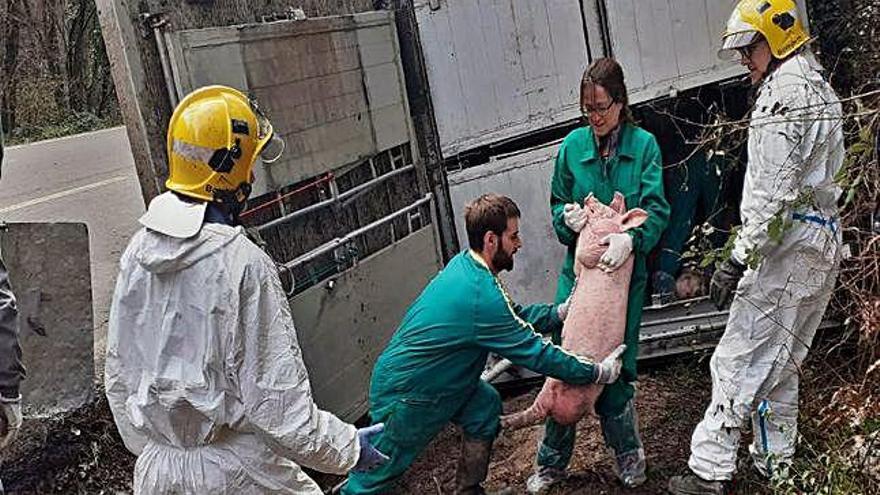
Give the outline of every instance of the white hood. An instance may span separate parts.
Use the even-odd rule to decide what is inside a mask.
[[[211,255],[243,234],[243,228],[210,223],[204,225],[198,235],[184,239],[173,237],[147,229],[138,234],[144,237],[133,254],[140,265],[152,273],[166,273],[180,271]]]

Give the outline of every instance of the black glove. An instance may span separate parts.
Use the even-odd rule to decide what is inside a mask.
[[[710,298],[717,308],[720,310],[727,306],[731,301],[738,284],[747,267],[731,258],[721,263],[713,275],[710,284]]]

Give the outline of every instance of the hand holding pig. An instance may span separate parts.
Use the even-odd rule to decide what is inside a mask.
[[[596,365],[597,376],[596,379],[596,383],[601,384],[609,384],[614,382],[618,379],[622,365],[621,357],[626,348],[626,344],[621,344],[604,359]]]

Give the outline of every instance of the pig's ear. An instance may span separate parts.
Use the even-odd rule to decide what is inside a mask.
[[[583,203],[584,207],[588,206],[589,202],[594,199],[593,193],[590,193],[586,198],[585,196]]]
[[[609,206],[617,213],[622,214],[626,211],[625,200],[624,196],[619,192],[615,192],[613,199]]]
[[[647,220],[648,214],[644,209],[636,208],[626,212],[622,219],[621,225],[623,232],[640,226]]]

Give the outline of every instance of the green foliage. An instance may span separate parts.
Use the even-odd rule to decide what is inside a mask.
[[[875,493],[880,489],[880,481],[871,478],[863,467],[871,450],[854,448],[852,437],[866,433],[862,430],[854,430],[850,431],[838,430],[821,439],[821,443],[815,446],[802,439],[799,448],[799,452],[792,465],[775,472],[771,482],[773,493],[796,495],[807,493],[825,495],[853,495]],[[808,432],[809,437],[819,432]]]
[[[865,183],[867,171],[864,164],[876,163],[874,159],[874,140],[873,131],[876,127],[876,114],[871,124],[863,126],[849,145],[843,166],[835,177],[835,182],[844,190],[844,209],[852,207],[859,191]]]
[[[731,231],[724,245],[719,248],[709,248],[701,252],[694,250],[690,250],[684,254],[683,258],[700,258],[699,267],[704,268],[717,265],[730,258],[733,250],[738,233],[741,227],[736,225]]]
[[[75,112],[67,117],[43,124],[16,127],[13,131],[4,138],[5,144],[9,146],[60,137],[103,129],[122,124],[118,114],[105,117],[99,117],[89,112]]]

